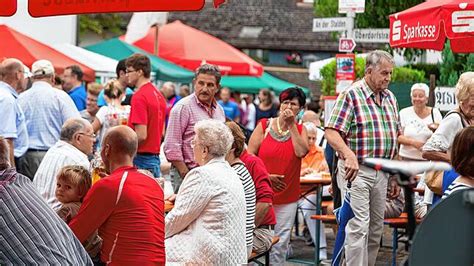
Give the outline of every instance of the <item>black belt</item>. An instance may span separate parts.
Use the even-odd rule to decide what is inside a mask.
[[[159,153],[154,153],[142,152],[138,152],[137,155],[152,156],[159,156]]]
[[[274,230],[274,225],[261,225],[257,227],[260,229],[265,229]]]
[[[45,149],[47,150],[41,149],[28,149],[27,152],[46,152],[49,150]]]

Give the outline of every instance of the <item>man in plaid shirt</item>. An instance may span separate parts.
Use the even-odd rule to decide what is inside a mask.
[[[400,191],[395,182],[388,182],[388,174],[374,170],[360,164],[363,159],[371,157],[392,159],[396,155],[397,145],[397,138],[400,132],[398,105],[394,94],[388,90],[394,64],[392,56],[388,52],[376,50],[368,54],[366,58],[366,66],[364,78],[354,83],[339,95],[330,116],[325,135],[328,142],[337,152],[339,157],[337,182],[342,192],[342,198],[348,190],[351,197],[351,206],[355,216],[348,224],[346,228],[345,259],[347,265],[375,265],[383,228],[384,211],[387,192],[387,183],[390,183],[389,197],[396,197]],[[346,185],[351,182],[350,188]]]

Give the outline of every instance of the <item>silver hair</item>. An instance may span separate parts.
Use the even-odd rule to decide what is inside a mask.
[[[68,142],[72,141],[74,134],[78,132],[82,131],[85,129],[89,122],[87,120],[80,118],[71,118],[64,123],[60,133],[60,140],[62,140]]]
[[[167,81],[168,82],[164,82],[162,86],[163,87],[173,87],[171,88],[175,89],[175,84],[173,82]]]
[[[456,93],[455,91],[456,98],[459,102],[466,101],[468,100],[472,92],[473,94],[474,92],[474,72],[466,72],[460,75],[458,82],[456,86]]]
[[[214,65],[210,64],[202,64],[201,66],[196,69],[194,78],[196,79],[199,74],[205,74],[214,76],[216,79],[216,83],[219,84],[221,79],[221,74],[218,67]]]
[[[197,122],[194,127],[194,130],[196,134],[196,137],[200,144],[206,146],[209,150],[209,154],[214,157],[220,157],[226,155],[231,148],[234,140],[231,130],[223,123],[219,121],[213,120],[208,119]]]
[[[306,129],[308,133],[309,132],[317,133],[317,129],[316,125],[312,122],[307,122],[303,123],[303,124]]]
[[[366,57],[365,73],[366,72],[367,72],[369,68],[377,68],[381,63],[382,58],[393,65],[395,65],[395,63],[392,55],[389,53],[385,51],[379,50],[375,50],[373,51],[368,53]]]

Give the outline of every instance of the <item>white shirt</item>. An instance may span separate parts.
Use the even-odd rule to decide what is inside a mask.
[[[248,129],[252,131],[254,130],[256,121],[256,111],[255,106],[253,103],[247,104],[245,100],[242,100],[241,105],[242,110],[246,113],[247,120],[247,124],[244,126]]]
[[[431,114],[425,118],[420,118],[415,112],[413,106],[402,109],[400,112],[400,119],[401,125],[403,129],[403,135],[412,139],[419,140],[417,141],[425,142],[431,137],[433,133],[428,127],[429,124],[434,123],[440,123],[442,119],[441,114],[438,109],[434,108],[433,111],[433,119]],[[407,158],[419,160],[423,160],[421,155],[421,151],[416,148],[412,146],[401,144],[400,149],[400,156]]]
[[[53,147],[51,147],[45,155],[33,179],[33,186],[37,189],[40,194],[53,209],[57,209],[60,205],[55,196],[56,184],[56,177],[61,168],[68,165],[79,165],[89,169],[89,165],[88,156],[72,145],[64,141],[59,140]]]

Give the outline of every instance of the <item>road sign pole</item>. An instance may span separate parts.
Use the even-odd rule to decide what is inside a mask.
[[[354,32],[355,16],[355,12],[349,12],[345,15],[349,18],[348,20],[346,37],[349,38],[354,38]]]

